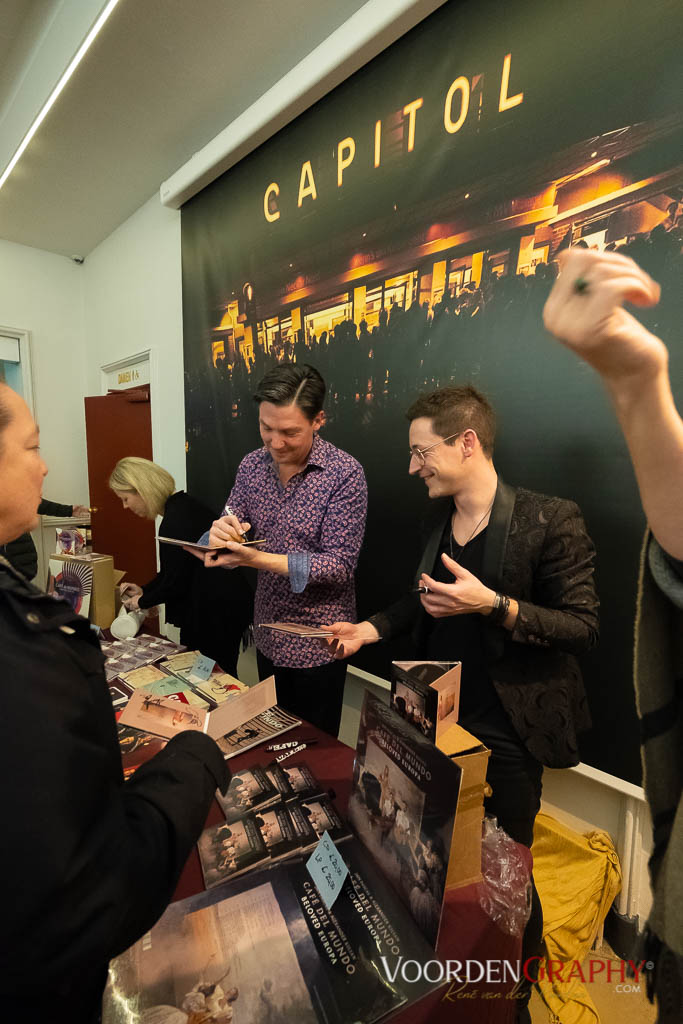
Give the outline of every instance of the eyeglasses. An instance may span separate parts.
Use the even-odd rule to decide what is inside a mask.
[[[425,465],[425,456],[436,447],[458,436],[463,432],[458,432],[445,438],[444,438],[425,448],[421,449],[417,447],[413,447],[409,448],[410,459],[416,458],[420,464],[421,467]]]

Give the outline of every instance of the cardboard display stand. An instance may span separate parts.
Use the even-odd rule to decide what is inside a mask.
[[[483,802],[487,790],[486,775],[490,750],[475,737],[458,724],[454,724],[438,737],[437,746],[462,768],[462,779],[457,808],[446,882],[447,889],[470,884],[481,879],[481,857],[482,825],[484,813]]]
[[[60,563],[73,566],[80,576],[86,572],[90,581],[89,608],[86,613],[92,623],[102,628],[109,628],[117,613],[117,586],[125,574],[123,571],[115,570],[112,556],[97,554],[76,556],[61,553],[50,555],[50,577],[48,587],[49,592],[59,591],[59,585],[55,586],[56,569]]]
[[[453,724],[458,722],[460,693],[461,663],[456,661],[420,661],[393,661],[391,671],[391,706],[402,717],[438,745],[440,736]]]

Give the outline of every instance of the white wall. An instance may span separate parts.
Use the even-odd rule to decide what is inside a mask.
[[[88,504],[88,496],[83,396],[85,389],[85,354],[83,308],[83,268],[67,258],[0,239],[0,326],[31,331],[35,410],[41,429],[41,449],[50,471],[44,487],[44,496],[59,502]]]
[[[185,487],[185,449],[181,279],[180,213],[162,207],[156,194],[89,255],[83,267],[85,286],[86,395],[102,394],[101,366],[151,348],[151,382],[153,445],[154,460],[170,471],[179,487]]]

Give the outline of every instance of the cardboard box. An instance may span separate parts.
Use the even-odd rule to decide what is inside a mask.
[[[481,847],[482,823],[484,814],[483,801],[487,790],[486,775],[490,751],[475,737],[457,724],[453,724],[438,737],[437,746],[462,768],[462,778],[448,866],[446,889],[467,885],[481,879]]]
[[[55,554],[50,557],[50,563],[71,563],[77,568],[91,568],[92,578],[88,616],[91,622],[103,628],[108,628],[116,615],[115,598],[116,593],[114,564],[112,556],[99,554],[76,556],[63,554]],[[122,574],[117,574],[120,580]]]
[[[114,618],[117,617],[122,606],[122,601],[119,586],[126,574],[125,570],[118,570],[114,569],[114,585],[115,589],[114,593],[115,601]]]

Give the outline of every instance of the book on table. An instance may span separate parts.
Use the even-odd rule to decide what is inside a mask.
[[[398,898],[356,839],[342,847],[349,873],[332,908],[327,910],[302,860],[280,862],[267,871],[254,872],[171,905],[147,935],[111,962],[103,1003],[103,1024],[129,1024],[132,1019],[151,1024],[178,1024],[182,1021],[241,1021],[262,1024],[372,1024],[407,1003],[418,999],[439,986],[407,972],[408,982],[401,971],[405,961],[425,963],[435,956]]]
[[[362,711],[349,812],[353,835],[326,793],[280,802],[205,830],[198,844],[207,891],[171,905],[148,934],[112,962],[103,1004],[103,1024],[128,1024],[131,1009],[148,1024],[175,1024],[183,1020],[237,1020],[294,1024],[372,1024],[441,985],[419,973],[403,974],[403,964],[434,961],[461,770],[391,708],[367,693]],[[326,905],[301,856],[326,831],[334,837],[348,872],[331,907]],[[279,791],[273,777],[280,764],[265,770],[270,784]]]
[[[298,763],[295,776],[307,781],[300,789],[300,796],[290,785],[285,793],[273,782],[272,765],[265,769],[259,764],[235,773],[225,797],[217,790],[216,797],[225,817],[225,823],[205,829],[198,843],[200,859],[207,887],[215,886],[254,866],[262,866],[262,860],[231,863],[236,858],[221,856],[217,838],[225,839],[225,826],[240,828],[240,822],[249,824],[250,831],[258,828],[270,862],[302,854],[314,848],[325,831],[336,844],[348,840],[352,833],[330,798],[315,781],[313,774],[305,763]],[[282,770],[276,765],[278,776]]]
[[[121,717],[123,723],[169,738],[186,729],[200,730],[216,740],[243,726],[250,719],[274,707],[276,703],[276,693],[274,676],[259,683],[236,693],[210,710],[193,706],[190,711],[185,707],[179,708],[177,701],[172,698],[152,694],[140,688],[133,693]],[[128,674],[126,680],[131,686],[131,676],[141,672],[150,673],[158,671],[151,666]],[[156,681],[149,676],[148,682]]]
[[[280,794],[264,770],[259,764],[233,773],[228,790],[224,796],[219,790],[215,795],[228,824],[237,820],[247,813],[268,807],[280,800]]]
[[[348,816],[354,831],[396,890],[418,927],[432,947],[436,947],[442,912],[462,770],[422,734],[382,701],[366,692],[360,720]]]
[[[289,761],[281,763],[274,761],[266,766],[265,770],[271,782],[284,800],[302,799],[324,794],[325,789],[316,778],[307,763],[303,762],[290,763]]]

